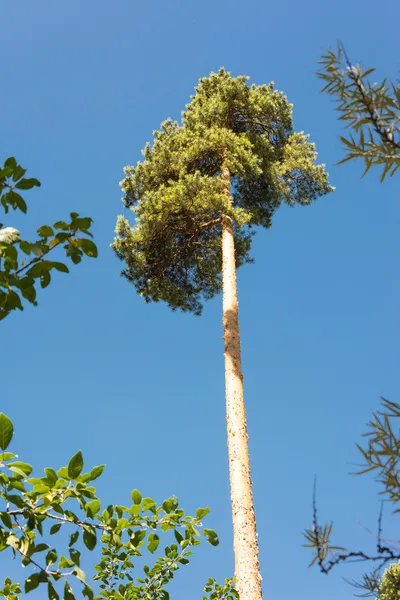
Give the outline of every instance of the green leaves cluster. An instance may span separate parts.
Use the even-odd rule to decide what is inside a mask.
[[[9,553],[18,558],[26,569],[27,575],[23,586],[25,593],[38,588],[46,588],[48,600],[72,600],[81,594],[90,600],[108,599],[113,600],[169,600],[167,586],[179,568],[188,564],[193,551],[203,537],[213,546],[218,545],[218,537],[214,530],[203,528],[202,521],[210,509],[198,509],[195,517],[188,516],[180,507],[176,497],[167,498],[160,506],[150,497],[143,497],[137,489],[131,493],[132,504],[103,506],[92,483],[102,475],[104,464],[85,472],[83,457],[80,451],[73,456],[67,465],[58,470],[45,467],[43,477],[33,477],[31,465],[20,460],[8,449],[13,436],[13,426],[7,415],[0,414],[0,552]],[[89,582],[84,569],[84,550],[92,552],[96,549],[101,553],[94,574],[95,590]],[[206,590],[214,593],[209,597],[230,600],[235,597],[232,581],[224,586],[209,583]],[[16,600],[21,592],[18,585],[7,579],[0,596]],[[142,556],[145,549],[152,558],[151,563]],[[167,540],[167,545],[161,545],[161,537]]]
[[[166,301],[170,307],[200,314],[203,302],[218,293],[221,287],[221,224],[223,215],[233,219],[237,267],[249,262],[253,226],[270,227],[273,213],[281,203],[307,205],[319,196],[331,191],[323,165],[315,165],[316,151],[304,134],[293,132],[292,107],[283,94],[275,90],[274,85],[248,86],[246,77],[233,77],[222,69],[199,81],[195,94],[183,113],[181,125],[168,119],[154,135],[154,142],[143,150],[144,159],[134,167],[126,167],[122,186],[125,206],[133,211],[136,220],[134,228],[122,215],[118,219],[113,249],[126,266],[122,273],[136,288],[146,301]],[[229,169],[232,197],[227,199],[221,182],[222,169]]]
[[[47,287],[51,280],[52,270],[69,273],[66,263],[47,259],[49,253],[62,246],[66,256],[75,264],[79,263],[84,255],[91,257],[97,257],[97,247],[91,239],[92,235],[90,231],[92,219],[80,217],[78,213],[71,213],[69,221],[57,221],[53,226],[43,225],[37,229],[38,238],[32,242],[20,238],[20,232],[11,227],[2,228],[0,223],[0,320],[6,318],[15,309],[23,310],[23,299],[37,306],[37,285],[39,281],[42,288]],[[35,179],[28,179],[23,177],[26,171],[11,157],[6,160],[3,167],[0,171],[0,201],[7,215],[10,208],[26,213],[27,206],[24,200],[16,190],[26,190],[41,184]]]
[[[0,597],[6,600],[19,600],[19,596],[22,592],[19,584],[13,584],[9,578],[5,578],[4,585],[2,589],[0,589]]]
[[[213,579],[208,580],[204,589],[205,592],[208,592],[209,596],[203,596],[203,600],[239,600],[239,595],[235,587],[235,581],[234,577],[229,579],[225,579],[224,585],[220,585]]]
[[[376,69],[371,68],[364,71],[361,64],[355,66],[351,64],[342,46],[339,43],[337,52],[329,51],[321,59],[322,70],[317,74],[326,84],[322,90],[333,96],[338,105],[337,109],[341,114],[340,119],[346,122],[346,126],[354,132],[345,137],[340,138],[344,145],[347,152],[346,157],[340,162],[361,158],[365,163],[364,176],[372,165],[382,165],[383,169],[381,177],[382,182],[389,173],[392,177],[400,166],[400,84],[388,83],[386,78],[379,84],[370,82],[368,78]]]
[[[24,199],[22,198],[17,190],[26,190],[40,186],[40,182],[34,178],[25,178],[26,169],[24,169],[19,165],[14,157],[9,157],[5,162],[3,166],[0,170],[0,201],[6,213],[8,213],[9,208],[18,209],[25,213],[27,212],[27,206]]]

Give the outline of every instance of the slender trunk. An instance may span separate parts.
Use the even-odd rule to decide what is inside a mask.
[[[262,600],[261,580],[258,555],[258,544],[252,493],[248,446],[248,439],[244,401],[240,343],[234,238],[232,219],[224,215],[222,219],[223,287],[223,317],[226,397],[228,447],[233,525],[235,564],[235,573],[240,600]],[[224,193],[230,198],[230,174],[228,168],[224,167],[221,176]]]

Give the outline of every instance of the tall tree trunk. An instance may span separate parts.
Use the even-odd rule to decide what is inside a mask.
[[[222,219],[223,301],[223,315],[224,343],[227,427],[231,498],[233,518],[233,528],[235,563],[235,573],[240,600],[262,600],[261,580],[258,553],[258,544],[252,493],[245,408],[244,403],[243,380],[241,361],[240,338],[236,274],[235,253],[232,218],[224,215]],[[223,167],[221,175],[223,191],[230,200],[230,173],[228,167]]]

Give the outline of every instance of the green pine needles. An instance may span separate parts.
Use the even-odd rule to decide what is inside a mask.
[[[123,215],[118,218],[116,230],[117,236],[112,245],[118,257],[126,263],[122,275],[132,283],[147,302],[163,300],[172,308],[200,314],[205,300],[212,298],[221,288],[222,247],[221,243],[222,219],[226,215],[233,220],[237,268],[249,261],[253,226],[270,227],[273,214],[281,203],[307,205],[320,196],[332,191],[324,165],[315,165],[316,153],[306,134],[293,132],[292,107],[283,94],[274,89],[274,84],[249,86],[247,76],[233,77],[223,69],[219,71],[200,81],[195,93],[182,115],[182,124],[168,120],[163,123],[160,131],[155,131],[153,145],[148,144],[143,151],[144,160],[135,167],[126,167],[122,188],[125,195],[123,202],[135,215],[135,225],[131,226]],[[229,170],[231,185],[231,199],[224,194],[220,176],[223,166]]]

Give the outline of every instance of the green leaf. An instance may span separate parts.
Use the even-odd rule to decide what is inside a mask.
[[[1,453],[0,458],[2,462],[17,458],[17,455],[13,454],[15,453],[7,452],[3,452],[5,453]]]
[[[52,266],[57,270],[61,272],[68,273],[69,273],[69,269],[68,268],[64,263],[58,262],[51,262]]]
[[[3,180],[6,178],[10,177],[13,174],[14,170],[11,166],[8,166],[1,169],[0,170],[0,179]]]
[[[13,425],[10,419],[4,414],[0,413],[0,450],[6,450],[10,443],[14,432]]]
[[[72,534],[71,533],[69,545],[70,548],[75,544],[78,539],[79,535],[79,531],[77,531]]]
[[[22,473],[22,475],[26,477],[30,475],[32,471],[32,469],[31,465],[18,461],[16,461],[12,463],[7,464],[8,468],[14,471],[20,473],[18,474]]]
[[[68,474],[71,479],[75,479],[79,476],[82,471],[84,465],[83,460],[82,452],[78,451],[71,459],[68,465]]]
[[[52,228],[51,227],[47,225],[44,225],[37,229],[38,236],[45,237],[53,236],[54,233]]]
[[[91,470],[90,475],[87,481],[92,481],[96,479],[102,475],[105,465],[100,465],[95,467]]]
[[[64,600],[75,600],[75,597],[69,584],[67,580],[65,583],[64,590]]]
[[[183,535],[182,537],[181,533],[177,530],[175,529],[174,532],[175,537],[179,545],[180,544],[184,541]]]
[[[93,600],[94,596],[94,594],[91,588],[87,585],[86,584],[82,592],[82,595],[86,597],[90,600]]]
[[[67,467],[63,467],[59,469],[57,473],[59,477],[63,479],[70,480],[71,478],[69,475],[68,469]]]
[[[35,589],[39,586],[40,582],[38,573],[33,573],[31,576],[26,579],[24,589],[25,593],[27,593]]]
[[[68,229],[68,225],[66,222],[62,221],[57,221],[59,222],[54,223],[54,228],[58,230],[63,230]]]
[[[62,525],[61,523],[58,523],[54,525],[50,528],[50,535],[54,535],[55,534],[59,531]]]
[[[209,515],[210,509],[208,508],[198,508],[196,512],[196,518],[199,520],[203,519],[208,513]]]
[[[75,566],[75,563],[71,560],[63,556],[60,557],[59,565],[59,569],[71,568]]]
[[[15,186],[16,188],[24,190],[30,189],[35,186],[39,187],[40,183],[37,179],[33,178],[27,179],[24,178],[19,181]]]
[[[48,596],[49,600],[59,600],[59,596],[57,592],[51,582],[49,582],[48,585]]]
[[[96,499],[96,500],[86,504],[85,509],[87,515],[92,518],[99,512],[100,508],[100,501]]]
[[[57,473],[51,468],[45,468],[44,471],[45,471],[47,480],[53,485],[57,482],[58,478]]]
[[[146,530],[137,530],[131,537],[131,543],[134,547],[138,547],[146,535]]]
[[[19,165],[17,165],[14,169],[13,176],[13,178],[12,176],[14,182],[21,178],[26,173],[26,169],[24,169]]]
[[[84,532],[83,533],[83,540],[85,545],[89,550],[93,550],[95,547],[97,542],[97,538],[95,532],[91,530],[85,528]]]
[[[203,532],[206,537],[208,542],[213,546],[218,546],[219,544],[218,536],[216,532],[214,530],[208,529],[204,529]]]
[[[46,556],[46,567],[49,567],[49,565],[54,564],[57,560],[57,552],[54,550],[56,549],[53,549],[49,551]]]
[[[32,284],[28,286],[21,287],[21,292],[22,296],[30,302],[36,305],[36,290],[35,288]],[[29,277],[28,280],[29,282]]]
[[[142,497],[141,493],[136,489],[132,491],[131,496],[132,500],[134,503],[134,504],[138,505],[141,503]]]
[[[96,257],[98,256],[98,252],[96,244],[91,240],[84,238],[79,238],[79,239],[75,241],[79,242],[80,247],[85,254],[90,257]]]
[[[164,510],[167,514],[172,512],[176,507],[176,503],[174,500],[174,498],[169,498],[163,502],[162,506]]]
[[[11,530],[13,528],[13,524],[11,520],[11,518],[8,513],[4,512],[1,512],[0,515],[1,520],[7,528]]]
[[[153,554],[157,549],[159,545],[160,542],[159,537],[157,534],[151,533],[148,537],[148,539],[147,550]]]
[[[387,174],[391,168],[392,167],[392,163],[388,162],[385,166],[380,178],[380,182],[383,182]]]
[[[354,149],[355,146],[354,143],[351,142],[342,136],[340,136],[340,141],[341,139],[342,143],[349,147],[349,148]]]
[[[15,158],[16,157],[11,157],[7,158],[4,164],[5,167],[10,167],[14,170],[17,166],[17,162]]]
[[[9,190],[4,196],[5,199],[8,204],[13,207],[13,209],[19,208],[23,213],[27,213],[27,206],[24,200],[18,193],[13,190]]]
[[[31,244],[24,240],[21,240],[19,243],[21,249],[25,254],[29,255],[31,251]]]
[[[80,581],[84,583],[86,578],[86,576],[85,574],[80,568],[76,567],[73,572],[73,573]]]
[[[34,553],[37,553],[42,552],[48,549],[49,547],[47,544],[41,543],[34,546]]]

